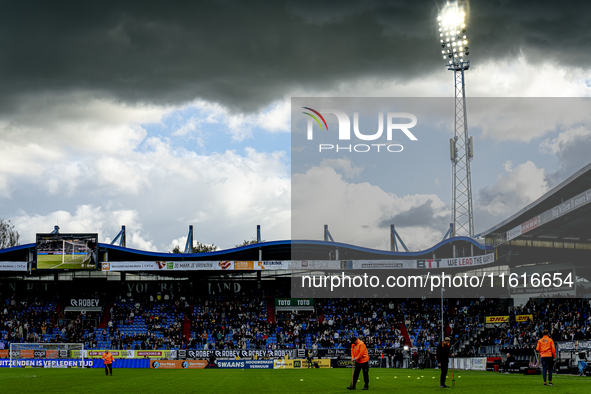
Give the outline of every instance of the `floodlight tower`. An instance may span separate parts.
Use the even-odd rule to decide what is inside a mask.
[[[474,236],[473,212],[470,163],[473,157],[473,140],[468,135],[464,71],[469,69],[471,63],[467,59],[469,48],[466,34],[465,13],[463,7],[455,3],[448,3],[441,11],[438,16],[439,36],[442,57],[447,60],[447,67],[454,72],[455,92],[455,101],[454,138],[450,139],[450,156],[452,164],[453,180],[453,206],[452,215],[453,229],[452,236]]]

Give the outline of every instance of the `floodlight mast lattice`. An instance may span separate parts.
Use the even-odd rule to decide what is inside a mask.
[[[452,236],[474,236],[474,231],[470,162],[473,157],[473,140],[468,134],[465,87],[464,71],[469,69],[470,63],[467,57],[469,53],[468,41],[466,34],[465,13],[462,7],[455,3],[448,3],[438,15],[439,37],[443,58],[447,60],[447,67],[454,72],[455,96],[454,138],[450,139],[450,156],[452,164],[453,190],[453,207],[452,212],[453,232]]]

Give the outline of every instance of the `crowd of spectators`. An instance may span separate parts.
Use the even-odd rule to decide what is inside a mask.
[[[11,342],[37,342],[42,340],[49,335],[52,335],[54,331],[53,312],[51,303],[44,302],[40,297],[26,297],[19,299],[12,297],[3,300],[0,310],[0,348]]]
[[[474,347],[499,345],[519,347],[532,346],[540,336],[543,329],[550,329],[556,341],[591,340],[591,305],[588,300],[574,299],[531,299],[524,307],[512,308],[510,321],[484,330],[483,317],[497,314],[498,300],[452,299],[445,300],[444,308],[445,316],[442,328],[440,300],[398,299],[317,299],[314,307],[304,311],[285,310],[275,312],[273,300],[282,294],[253,291],[239,294],[203,296],[188,299],[171,293],[138,296],[129,294],[107,300],[104,294],[94,294],[93,297],[103,297],[104,312],[66,312],[57,297],[50,299],[14,296],[3,299],[0,308],[0,349],[5,349],[11,342],[79,342],[92,349],[110,348],[143,350],[161,349],[235,349],[348,348],[350,336],[362,337],[368,348],[391,348],[400,349],[407,345],[425,351],[437,347],[442,331],[454,341],[479,334],[473,343]],[[532,315],[531,321],[515,322],[515,315]],[[430,353],[426,352],[425,359],[430,360]]]
[[[217,296],[196,300],[193,310],[191,322],[191,336],[188,342],[189,347],[209,348],[211,346],[218,348],[239,349],[246,349],[251,344],[257,348],[266,347],[269,333],[274,329],[274,325],[268,321],[268,315],[266,297],[265,293],[255,293],[243,294],[237,297]]]
[[[548,328],[554,341],[566,341],[591,340],[591,305],[589,300],[568,298],[557,299],[545,298],[529,299],[524,307],[517,307],[512,309],[509,321],[499,325],[487,331],[478,341],[477,345],[484,346],[502,345],[513,347],[532,347],[540,336],[543,330]],[[532,319],[520,322],[514,318],[519,315],[531,315]]]

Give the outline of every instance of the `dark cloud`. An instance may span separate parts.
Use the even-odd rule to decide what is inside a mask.
[[[448,217],[443,217],[437,214],[433,208],[433,200],[428,200],[423,204],[409,209],[391,217],[382,219],[379,224],[379,228],[389,228],[392,223],[397,227],[412,227],[416,226],[437,229],[445,232],[449,225],[450,222]]]
[[[571,140],[559,143],[556,155],[560,163],[560,167],[557,171],[547,174],[547,180],[550,187],[556,186],[563,181],[585,166],[591,163],[591,133],[584,135],[580,135],[572,138]]]
[[[65,2],[4,2],[0,14],[0,85],[0,108],[6,110],[21,97],[40,93],[59,93],[84,90],[128,103],[174,104],[197,98],[218,102],[235,110],[250,111],[259,108],[298,88],[317,92],[361,77],[409,79],[442,68],[435,24],[438,2],[378,1],[292,1],[209,1]],[[471,3],[469,25],[473,64],[477,65],[491,58],[513,57],[521,51],[533,61],[552,60],[568,66],[587,66],[591,59],[590,7],[588,3],[537,1],[482,1]]]

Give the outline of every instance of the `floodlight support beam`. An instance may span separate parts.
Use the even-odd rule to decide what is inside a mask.
[[[126,230],[125,225],[122,225],[122,227],[120,231],[111,243],[111,245],[115,245],[115,243],[120,239],[119,246],[124,247],[126,247]]]
[[[189,231],[186,244],[184,253],[186,254],[188,253],[192,253],[193,247],[193,225],[190,225],[189,227]]]
[[[334,242],[334,240],[328,229],[328,225],[324,225],[324,241],[327,242]]]
[[[56,225],[55,224],[54,229],[51,233],[52,234],[59,234],[59,229],[60,229],[58,225]]]
[[[443,237],[442,240],[443,241],[451,237],[453,233],[453,229],[454,227],[453,223],[450,223],[450,226],[448,230]]]
[[[394,224],[390,224],[390,241],[391,251],[399,251],[398,242],[399,242],[402,247],[405,251],[406,252],[410,252],[402,240],[400,236],[396,230]]]
[[[259,225],[257,225],[257,243],[261,243],[261,226]]]
[[[452,170],[453,195],[452,202],[453,206],[452,213],[452,221],[453,225],[452,236],[465,236],[472,237],[474,233],[473,208],[472,196],[470,163],[473,157],[471,136],[470,138],[468,134],[467,114],[465,88],[465,80],[464,71],[470,67],[469,61],[455,63],[449,66],[448,69],[454,71],[455,97],[454,136],[452,142],[452,150],[451,154]]]

